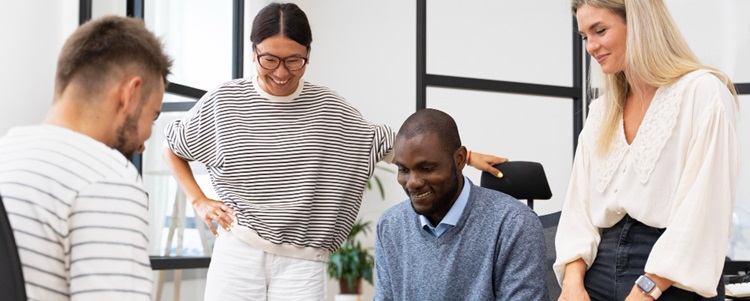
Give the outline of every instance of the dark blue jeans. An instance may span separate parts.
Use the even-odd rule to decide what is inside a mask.
[[[603,230],[601,242],[598,247],[598,253],[591,267],[586,273],[584,280],[584,284],[591,300],[604,301],[617,301],[624,300],[631,291],[637,278],[645,273],[644,270],[646,262],[653,246],[665,229],[652,228],[626,215],[622,220],[610,228]],[[718,279],[717,296],[712,298],[704,298],[693,292],[671,287],[664,291],[658,301],[673,300],[724,300],[724,284]]]

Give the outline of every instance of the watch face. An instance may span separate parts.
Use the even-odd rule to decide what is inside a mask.
[[[636,284],[640,289],[646,293],[650,293],[653,288],[655,287],[655,283],[649,278],[644,276],[642,276],[637,279]]]

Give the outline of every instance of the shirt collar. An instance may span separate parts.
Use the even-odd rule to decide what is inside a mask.
[[[463,176],[464,184],[462,189],[458,197],[454,203],[451,208],[445,216],[440,222],[439,226],[443,224],[452,226],[456,225],[465,208],[467,204],[472,184],[469,179]],[[427,226],[431,228],[435,228],[425,216],[419,215],[420,222],[423,229]]]

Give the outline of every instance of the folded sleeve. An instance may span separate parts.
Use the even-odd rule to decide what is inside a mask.
[[[560,284],[564,278],[565,265],[580,258],[590,267],[597,254],[598,245],[601,239],[599,228],[593,224],[590,212],[590,192],[589,185],[590,181],[589,164],[589,150],[583,139],[579,139],[570,180],[555,238],[556,254],[556,260],[553,266],[554,271]]]
[[[389,126],[385,125],[373,125],[375,134],[374,137],[374,150],[376,162],[379,161],[384,161],[390,164],[393,159],[393,154],[392,150],[395,139],[395,134]]]
[[[187,114],[181,119],[168,124],[164,131],[166,141],[170,149],[178,156],[188,161],[198,161],[209,166],[216,166],[221,165],[221,157],[218,152],[218,125],[217,104],[218,100],[215,92],[210,92],[205,94]]]
[[[683,172],[676,191],[675,198],[666,230],[653,247],[644,271],[675,281],[675,286],[693,291],[705,297],[716,296],[716,288],[722,273],[730,232],[735,194],[738,177],[739,155],[738,144],[735,128],[736,115],[733,96],[727,93],[713,93],[714,97],[722,97],[724,100],[708,99],[700,100],[715,104],[705,109],[693,128],[694,135],[691,139]]]

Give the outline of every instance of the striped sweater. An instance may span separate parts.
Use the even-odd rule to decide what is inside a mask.
[[[357,215],[365,185],[373,172],[376,162],[385,157],[392,147],[395,134],[388,126],[370,124],[344,99],[330,89],[301,81],[294,94],[284,97],[272,96],[257,88],[252,78],[231,81],[206,94],[184,118],[166,126],[165,135],[171,150],[183,159],[205,163],[215,190],[222,200],[238,212],[238,226],[232,231],[255,247],[274,254],[321,261],[327,260],[327,254],[336,250],[345,239]]]
[[[148,198],[136,169],[122,154],[89,137],[67,129],[49,125],[13,128],[0,142],[0,194],[5,205],[18,247],[26,283],[25,287],[30,300],[150,300],[153,285],[148,253]]]

